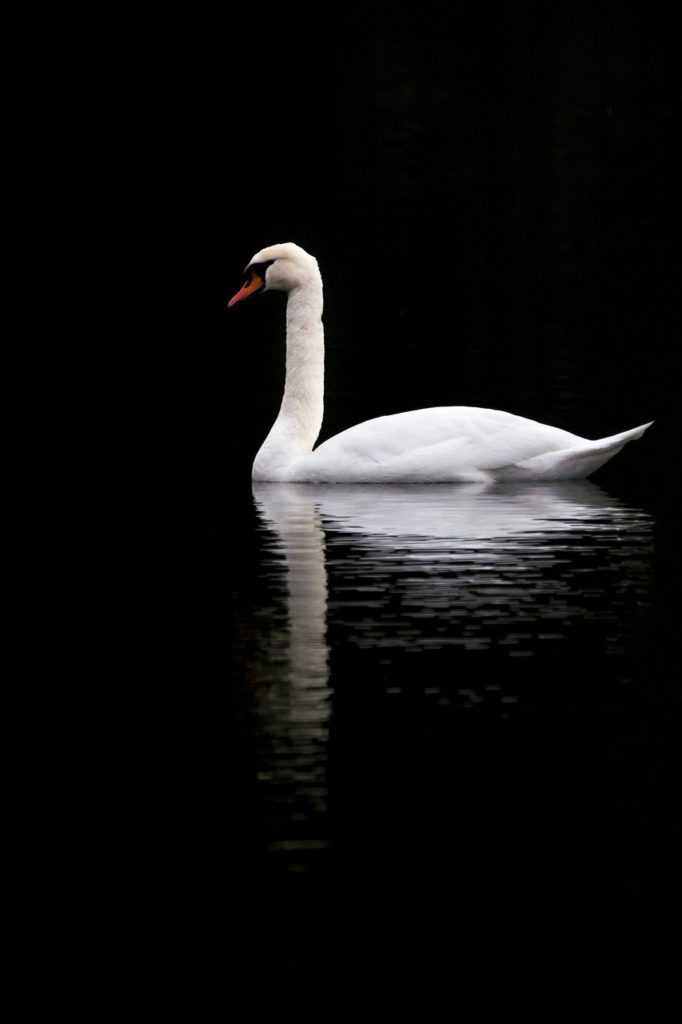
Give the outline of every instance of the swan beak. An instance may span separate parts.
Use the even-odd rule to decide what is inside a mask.
[[[230,299],[227,305],[231,307],[244,300],[258,293],[264,288],[265,282],[264,278],[259,275],[256,271],[251,271],[248,279],[241,289]]]

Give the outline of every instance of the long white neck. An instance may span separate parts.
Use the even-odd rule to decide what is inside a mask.
[[[254,460],[253,475],[254,480],[277,481],[287,479],[287,469],[298,459],[311,452],[321,429],[323,414],[324,380],[324,336],[322,320],[322,284],[319,273],[312,274],[288,293],[287,307],[286,370],[284,393],[278,417]]]

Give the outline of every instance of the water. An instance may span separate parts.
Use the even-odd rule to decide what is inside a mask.
[[[658,944],[654,914],[664,912],[665,894],[649,876],[664,851],[667,752],[655,751],[659,736],[654,605],[654,524],[651,515],[588,482],[547,485],[374,487],[255,485],[252,526],[258,540],[258,602],[239,606],[250,637],[241,650],[241,672],[247,674],[251,716],[242,723],[252,779],[248,875],[258,895],[246,899],[247,915],[257,906],[256,943],[273,928],[280,938],[265,956],[277,984],[325,985],[340,998],[350,990],[416,999],[428,985],[456,985],[461,1003],[498,1011],[519,1001],[577,1007],[590,986],[605,1006],[627,1006]],[[664,785],[655,797],[648,786],[654,776]],[[570,975],[574,991],[558,998]]]
[[[645,652],[652,605],[651,585],[652,527],[650,516],[610,498],[594,484],[581,483],[527,487],[326,487],[258,485],[254,493],[259,520],[267,532],[264,566],[278,605],[259,609],[266,658],[254,668],[265,684],[257,705],[272,743],[272,763],[258,772],[274,803],[291,809],[269,847],[282,853],[291,870],[305,870],[308,857],[328,848],[330,826],[327,769],[330,724],[336,702],[361,718],[365,703],[382,706],[391,719],[406,705],[418,713],[438,714],[456,730],[461,712],[470,710],[475,730],[492,719],[510,719],[522,700],[534,700],[528,686],[580,682],[589,675],[597,689],[615,684],[632,685],[632,663]]]

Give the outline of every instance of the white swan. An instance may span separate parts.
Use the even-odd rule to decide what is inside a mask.
[[[462,406],[430,408],[370,419],[329,438],[313,451],[322,423],[324,382],[324,352],[322,280],[316,259],[294,243],[281,243],[258,251],[245,269],[246,282],[228,303],[230,307],[260,292],[275,290],[288,292],[285,389],[278,417],[254,460],[252,477],[255,481],[335,483],[417,483],[571,479],[587,477],[605,463],[629,441],[641,436],[650,423],[593,442],[561,429],[502,411]]]

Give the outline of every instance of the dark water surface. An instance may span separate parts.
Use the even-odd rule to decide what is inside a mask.
[[[583,1011],[664,1015],[675,1002],[677,696],[673,595],[665,505],[650,500],[641,506],[589,481],[539,485],[365,486],[255,485],[227,509],[217,487],[161,515],[155,492],[116,535],[107,529],[108,556],[95,562],[108,584],[89,614],[89,682],[63,675],[60,688],[44,686],[29,745],[35,792],[26,806],[40,838],[30,857],[42,924],[38,941],[49,964],[60,964],[57,989],[81,1000],[81,974],[108,992],[112,974],[119,980],[111,1002],[136,998],[149,1008],[176,1004],[203,1015],[216,1001],[227,1018],[244,998],[256,1013],[289,998],[317,1007],[402,1005],[429,1013],[451,997],[463,1012],[501,1013],[519,1007],[554,1015]]]
[[[582,483],[522,488],[420,487],[306,487],[260,484],[255,491],[256,509],[268,536],[264,565],[274,602],[258,610],[263,637],[251,664],[265,732],[273,737],[273,762],[258,778],[271,785],[276,804],[289,805],[284,834],[272,839],[270,849],[287,852],[292,869],[305,867],[306,851],[327,850],[330,841],[328,764],[330,732],[335,713],[352,715],[353,728],[364,731],[367,712],[379,715],[365,740],[381,750],[387,722],[398,723],[411,714],[438,729],[446,756],[461,743],[460,730],[482,731],[526,710],[518,704],[538,700],[528,686],[559,687],[589,678],[596,685],[633,686],[633,666],[648,648],[652,607],[652,523],[650,517],[613,500],[593,485]],[[381,771],[395,793],[394,769],[406,762],[414,768],[412,724]],[[426,779],[439,765],[427,755]],[[431,798],[428,788],[420,795],[427,807]]]
[[[419,986],[451,986],[488,1012],[524,1000],[547,1002],[548,1013],[580,1006],[591,987],[594,1004],[624,1010],[643,997],[638,979],[658,967],[665,978],[667,855],[659,843],[665,831],[667,757],[650,734],[657,714],[652,564],[653,518],[589,483],[525,487],[307,487],[261,484],[254,490],[266,597],[254,616],[248,652],[255,732],[262,744],[254,790],[264,870],[291,899],[292,933],[274,952],[279,972],[301,981],[320,971],[333,986],[374,985],[377,992],[425,997]]]
[[[227,510],[217,488],[161,517],[154,499],[119,538],[110,566],[117,606],[100,609],[115,622],[121,646],[106,647],[114,684],[70,706],[77,719],[58,728],[76,746],[70,771],[59,754],[49,790],[62,817],[50,827],[63,844],[49,855],[57,876],[70,882],[58,901],[79,941],[107,927],[107,938],[84,958],[98,976],[120,963],[124,987],[142,981],[145,1004],[209,1005],[216,993],[227,1017],[242,998],[257,1011],[291,998],[311,1007],[400,1006],[429,1013],[450,997],[463,1012],[499,1013],[521,1007],[553,1015],[581,1012],[586,1002],[598,1012],[656,1014],[674,1005],[677,683],[667,658],[673,646],[669,571],[660,565],[670,541],[650,511],[591,481],[550,485],[356,486],[256,485]],[[105,787],[79,773],[105,760]],[[74,910],[84,890],[93,892],[92,906]]]

